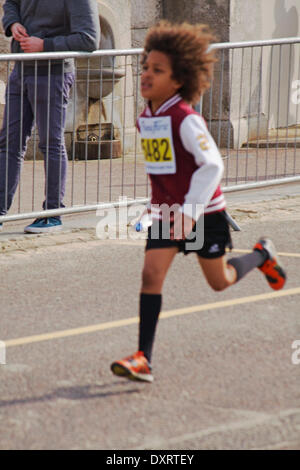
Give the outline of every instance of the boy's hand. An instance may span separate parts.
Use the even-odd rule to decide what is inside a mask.
[[[22,49],[25,53],[43,52],[44,48],[44,41],[41,39],[37,37],[33,36],[29,37],[24,37],[19,41]]]
[[[28,35],[25,27],[21,24],[17,22],[11,25],[11,32],[13,37],[16,41],[20,42],[22,38],[28,37]]]
[[[174,223],[170,229],[170,238],[173,240],[182,240],[186,238],[191,232],[192,231],[195,224],[195,220],[187,215],[178,211],[174,216]]]

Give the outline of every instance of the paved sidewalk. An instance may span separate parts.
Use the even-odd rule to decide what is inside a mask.
[[[248,230],[249,225],[258,221],[276,220],[290,224],[291,215],[294,219],[300,218],[300,183],[293,183],[252,190],[226,193],[227,207],[230,214],[240,227],[243,232]],[[0,251],[5,253],[13,251],[36,249],[42,247],[63,245],[71,243],[83,243],[98,240],[96,229],[99,219],[96,215],[95,211],[77,214],[67,215],[63,217],[63,227],[61,232],[49,234],[25,234],[23,230],[25,225],[29,224],[29,220],[14,221],[5,223],[3,231],[0,234]]]
[[[65,199],[66,207],[98,204],[103,202],[118,201],[121,195],[132,199],[149,197],[149,187],[144,168],[144,161],[140,155],[136,158],[130,154],[123,159],[80,161],[69,162],[68,177]],[[300,173],[299,160],[294,149],[240,149],[230,151],[230,158],[225,156],[225,151],[220,150],[224,160],[225,171],[223,181],[223,187],[241,184],[243,178],[247,175],[248,181],[252,183],[258,174],[259,179],[265,179],[266,169],[269,178],[285,174]],[[43,199],[44,185],[44,170],[42,161],[26,161],[23,169],[21,183],[8,215],[40,211]],[[242,214],[233,212],[236,205],[252,205],[259,201],[270,201],[300,196],[300,183],[293,183],[258,189],[228,193],[226,195],[229,213],[236,218]],[[95,211],[63,216],[63,234],[86,230],[94,230],[98,221]],[[42,237],[35,235],[24,235],[23,228],[33,220],[30,219],[6,222],[0,235],[0,244],[10,240],[32,237],[36,239]]]

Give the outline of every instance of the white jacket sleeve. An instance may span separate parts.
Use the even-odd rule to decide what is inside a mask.
[[[220,153],[201,116],[192,114],[187,116],[180,125],[180,135],[182,143],[185,149],[192,154],[199,169],[195,171],[191,179],[190,187],[185,197],[184,204],[180,210],[195,220],[199,218],[210,201],[220,182],[224,171],[224,167]]]

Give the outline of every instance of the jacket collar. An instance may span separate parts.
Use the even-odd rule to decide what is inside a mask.
[[[150,103],[149,101],[147,108],[146,109],[146,115],[150,117],[151,116],[156,116],[162,113],[167,111],[169,108],[173,106],[177,103],[182,100],[182,97],[177,93],[166,101],[158,108],[154,114],[152,113]]]

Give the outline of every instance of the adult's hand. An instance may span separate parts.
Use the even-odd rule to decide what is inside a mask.
[[[25,27],[21,24],[17,22],[11,25],[11,29],[12,35],[15,40],[19,42],[23,38],[28,37],[28,35]]]
[[[44,41],[41,39],[37,37],[33,36],[29,37],[24,37],[20,40],[20,44],[23,51],[26,53],[43,52],[44,50]]]

